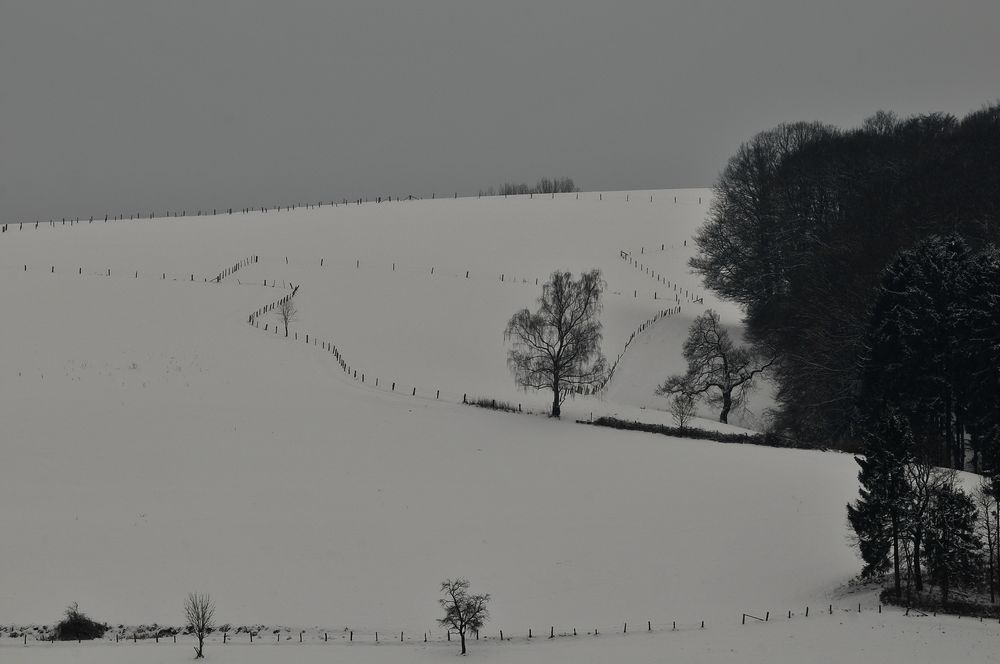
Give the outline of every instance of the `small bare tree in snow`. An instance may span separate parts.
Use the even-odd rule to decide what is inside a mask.
[[[728,331],[721,325],[719,315],[709,308],[694,320],[683,346],[683,354],[688,364],[687,372],[683,375],[672,376],[657,388],[656,393],[662,396],[684,394],[696,397],[705,394],[709,404],[721,407],[719,422],[726,423],[731,410],[743,405],[755,385],[756,378],[773,364],[774,360],[762,357],[754,348],[736,345],[729,336]]]
[[[208,593],[189,593],[184,603],[185,616],[187,627],[198,639],[198,644],[195,649],[196,659],[203,658],[204,637],[214,628],[214,621],[215,605]]]
[[[696,400],[693,395],[682,393],[678,393],[673,396],[670,403],[670,411],[674,422],[678,428],[682,430],[686,429],[695,415],[696,410],[695,407]]]
[[[582,389],[601,385],[606,375],[606,361],[600,349],[602,327],[598,317],[601,310],[601,297],[604,287],[600,271],[595,269],[574,280],[569,272],[554,272],[543,288],[538,311],[533,313],[526,308],[515,313],[506,326],[505,339],[514,343],[508,354],[508,365],[522,389],[550,389],[553,393],[552,417],[560,417],[562,403],[569,394]]]
[[[454,580],[448,579],[441,583],[441,592],[446,596],[438,600],[446,615],[437,621],[440,625],[458,632],[461,643],[461,654],[466,655],[466,633],[471,632],[478,632],[490,617],[486,606],[490,599],[490,594],[468,595],[470,584],[468,580],[463,578],[458,578]]]
[[[996,567],[998,544],[998,532],[996,520],[1000,518],[1000,513],[994,483],[990,478],[982,477],[975,494],[975,499],[978,511],[978,520],[980,539],[986,543],[985,557],[987,564],[988,585],[990,594],[990,604],[996,603]]]
[[[296,305],[292,296],[286,298],[281,300],[276,313],[280,321],[284,324],[285,333],[286,339],[289,335],[289,323],[295,321],[297,313]]]

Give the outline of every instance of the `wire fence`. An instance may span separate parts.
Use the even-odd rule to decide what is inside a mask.
[[[82,215],[41,220],[4,222],[0,227],[0,234],[17,230],[61,227],[132,221],[210,216],[230,216],[238,214],[270,213],[374,204],[401,203],[424,200],[459,199],[457,192],[439,197],[433,191],[429,196],[407,195],[361,196],[350,199],[346,197],[335,200],[329,200],[260,206],[187,209],[160,211],[136,211],[112,213],[101,215]],[[566,198],[573,196],[576,201],[583,195],[585,200],[593,200],[595,193],[600,201],[644,202],[644,198],[631,192],[572,192],[574,193],[512,195],[508,198],[524,200]],[[663,194],[660,198],[672,199],[673,205],[703,205],[703,196]],[[488,196],[480,193],[474,198],[481,199],[508,199],[507,195]],[[649,203],[653,203],[656,194],[649,194]],[[473,196],[463,196],[464,200]]]
[[[353,380],[373,389],[430,400],[445,399],[454,402],[469,403],[480,400],[482,396],[474,391],[459,391],[415,385],[393,377],[376,376],[359,365],[348,361],[339,345],[328,339],[311,333],[296,331],[287,335],[293,340],[314,346],[332,356],[344,374]],[[124,271],[111,268],[68,268],[54,265],[36,266],[21,263],[17,271],[25,273],[72,274],[79,276],[124,277],[132,279],[150,279],[221,284],[227,279],[251,267],[260,267],[268,264],[259,253],[242,257],[209,277],[192,273],[157,272],[136,270]],[[280,333],[279,325],[262,320],[264,316],[275,311],[298,292],[298,287],[286,280],[264,277],[259,280],[239,280],[240,285],[256,285],[291,290],[279,298],[249,313],[247,319],[249,324],[266,332]],[[657,311],[634,329],[613,362],[606,378],[599,386],[577,388],[571,396],[600,396],[605,392],[627,350],[638,336],[662,318],[680,313],[680,304]],[[439,269],[435,266],[417,268],[396,262],[388,262],[383,268],[393,272],[418,269],[430,276],[449,276],[458,279],[484,279],[472,270]],[[514,276],[504,271],[488,279],[496,283],[518,285],[537,285],[541,283],[540,277]],[[293,263],[288,256],[273,259],[287,266]],[[358,257],[354,262],[354,269],[361,270],[364,264]],[[324,258],[318,258],[320,267],[327,267],[330,263]]]
[[[277,323],[268,322],[262,319],[267,314],[278,312],[283,304],[295,296],[293,292],[267,304],[250,313],[247,318],[249,324],[266,332],[315,346],[322,351],[328,352],[349,378],[373,389],[432,400],[439,400],[443,397],[450,401],[468,403],[481,400],[475,392],[442,390],[439,386],[428,388],[390,378],[375,375],[360,365],[351,362],[345,357],[341,346],[325,337],[302,331],[291,332]],[[605,393],[626,351],[639,335],[661,319],[680,312],[680,304],[657,311],[634,329],[618,354],[603,382],[592,387],[580,386],[573,392],[573,396],[599,396]],[[448,276],[460,279],[475,279],[476,275],[470,270],[439,269],[435,266],[406,266],[398,262],[377,262],[381,269],[396,272],[406,269],[429,276]],[[495,281],[499,283],[540,285],[540,277],[513,276],[508,273],[499,273]],[[355,258],[352,265],[355,270],[370,269],[371,262]],[[318,266],[324,268],[334,265],[324,258],[318,258]],[[288,255],[276,258],[287,266],[293,264]],[[253,256],[253,264],[259,263],[259,256]],[[518,404],[517,411],[522,412],[522,404]],[[342,259],[337,265],[343,265]]]
[[[676,282],[672,282],[661,273],[657,273],[653,268],[637,259],[633,253],[620,249],[620,258],[640,272],[653,279],[666,287],[666,291],[661,298],[658,291],[653,291],[653,299],[668,299],[672,296],[677,306],[682,303],[681,297],[686,303],[703,304],[705,298],[687,288],[683,288]],[[634,297],[638,298],[638,290],[634,290]],[[659,251],[665,251],[663,243]]]
[[[526,626],[512,629],[494,625],[489,630],[471,631],[466,634],[467,641],[510,642],[529,642],[535,640],[552,640],[607,636],[626,637],[630,635],[708,631],[711,627],[740,628],[762,627],[777,622],[793,623],[833,618],[839,620],[850,614],[882,615],[882,603],[860,602],[847,605],[826,604],[775,611],[765,609],[733,615],[731,620],[717,621],[711,625],[705,620],[684,621],[651,619],[577,626],[553,623],[539,627]],[[219,646],[237,645],[286,646],[302,644],[317,645],[413,645],[426,643],[443,644],[459,641],[458,632],[436,626],[428,629],[386,629],[339,627],[334,628],[318,627],[303,628],[258,624],[236,626],[225,623],[210,632],[205,639],[206,645]],[[184,627],[150,624],[109,628],[103,637],[94,641],[106,644],[132,645],[149,644],[192,644],[196,638]],[[22,646],[48,646],[59,643],[52,628],[46,626],[9,624],[0,626],[0,635],[6,643],[17,643]],[[921,611],[896,607],[896,613],[902,617],[923,618],[932,615]],[[944,614],[945,615],[987,622],[982,615]]]
[[[122,278],[133,280],[149,280],[200,283],[216,282],[216,277],[209,278],[203,275],[191,272],[180,273],[173,271],[168,272],[156,270],[147,271],[132,269],[127,270],[109,267],[96,268],[78,265],[70,267],[51,264],[37,265],[21,263],[14,266],[6,266],[3,271],[30,274],[38,273],[61,276],[68,275],[87,277]]]
[[[430,643],[442,644],[460,641],[458,631],[436,627],[424,630],[391,630],[311,627],[306,629],[284,626],[251,625],[235,626],[226,624],[211,631],[205,638],[206,645],[223,645],[362,644],[407,644]],[[647,620],[641,621],[573,627],[550,625],[540,628],[505,629],[501,627],[492,627],[488,630],[471,630],[466,633],[466,641],[519,642],[646,633],[651,634],[706,630],[705,620],[685,622],[678,621],[660,622]],[[197,638],[186,627],[153,625],[111,627],[101,638],[92,641],[108,644],[190,644]],[[0,635],[19,640],[22,646],[62,643],[49,627],[8,625],[0,628]]]
[[[632,343],[635,339],[650,327],[663,318],[674,315],[680,312],[680,307],[677,306],[661,310],[641,324],[630,334],[623,347],[612,364],[605,379],[597,388],[596,393],[599,394],[605,393],[611,382],[621,361]]]

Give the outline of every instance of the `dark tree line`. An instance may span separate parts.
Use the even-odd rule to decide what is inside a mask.
[[[932,235],[897,255],[883,271],[874,295],[858,361],[858,423],[864,435],[864,458],[858,458],[861,498],[848,508],[848,519],[856,535],[866,575],[875,576],[892,566],[895,597],[902,599],[901,567],[905,569],[906,603],[929,582],[937,589],[937,601],[947,604],[954,589],[989,589],[991,603],[996,601],[997,521],[997,500],[1000,492],[1000,250],[989,242],[975,252],[958,234],[944,236]],[[966,495],[953,472],[939,467],[967,468],[966,449],[972,449],[972,467],[985,475],[976,498]]]
[[[931,235],[958,234],[974,253],[1000,236],[1000,104],[957,118],[939,113],[903,119],[889,113],[878,113],[858,128],[846,131],[816,123],[787,124],[759,134],[738,149],[719,178],[709,218],[696,236],[699,250],[691,265],[715,292],[744,306],[750,340],[778,352],[771,370],[777,386],[778,429],[808,444],[856,450],[861,438],[857,408],[863,391],[859,359],[866,355],[866,336],[882,269],[897,255]],[[936,409],[938,427],[968,429],[970,420],[963,413],[945,404]],[[920,436],[926,423],[914,422]],[[947,371],[961,371],[950,363]]]
[[[907,605],[928,598],[947,605],[955,589],[977,592],[989,588],[990,603],[996,603],[996,573],[997,549],[996,530],[998,487],[996,482],[985,478],[975,497],[968,495],[958,482],[956,472],[935,467],[923,456],[906,417],[889,407],[872,420],[864,437],[864,457],[858,457],[860,493],[858,500],[847,506],[848,521],[854,533],[855,543],[864,562],[862,577],[877,578],[891,572],[891,591],[896,601]]]
[[[572,193],[580,190],[569,176],[560,178],[542,178],[533,186],[523,183],[519,184],[507,182],[496,188],[492,187],[479,192],[479,196],[495,196],[564,193]]]
[[[992,243],[975,252],[959,235],[932,236],[898,255],[884,271],[877,289],[859,360],[860,410],[875,404],[888,404],[905,414],[911,424],[920,455],[935,463],[961,469],[967,468],[967,448],[972,450],[971,467],[995,477],[1000,471],[1000,251]]]

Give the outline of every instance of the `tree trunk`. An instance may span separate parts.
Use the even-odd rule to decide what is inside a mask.
[[[973,472],[978,474],[982,472],[981,463],[981,457],[979,447],[980,443],[978,434],[975,427],[970,427],[970,445],[973,451],[972,466],[973,464]]]
[[[910,606],[912,595],[911,595],[913,571],[912,560],[912,555],[908,543],[904,541],[904,554],[906,565],[906,606]]]
[[[461,654],[464,655],[466,654],[466,648],[465,631],[463,630],[459,632],[460,636],[461,646]]]
[[[915,589],[918,593],[923,591],[922,576],[920,562],[920,543],[921,535],[919,532],[913,539],[914,583]]]
[[[957,469],[953,451],[954,451],[952,417],[952,400],[950,390],[946,390],[945,399],[945,446],[950,466]]]
[[[732,406],[732,402],[731,391],[727,392],[723,392],[723,404],[719,419],[720,423],[728,423],[728,415]]]
[[[991,524],[989,512],[987,504],[987,513],[985,521],[987,529],[988,564],[990,599],[991,604],[995,602],[994,564],[994,533],[991,533]]]
[[[561,414],[560,395],[560,382],[558,378],[555,378],[553,382],[553,402],[551,416],[559,419]]]
[[[901,596],[901,581],[899,551],[899,535],[898,516],[894,508],[892,514],[893,563],[894,569],[894,588],[897,602]],[[893,483],[895,487],[895,481]]]
[[[963,422],[956,417],[955,435],[956,435],[955,447],[956,467],[959,470],[965,470],[965,426]]]

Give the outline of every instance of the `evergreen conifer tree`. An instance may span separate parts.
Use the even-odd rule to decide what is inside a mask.
[[[932,236],[909,251],[900,253],[883,272],[866,336],[866,352],[862,360],[863,403],[887,402],[907,415],[924,439],[937,448],[924,451],[943,464],[961,468],[964,464],[963,426],[967,420],[969,331],[962,312],[969,289],[968,272],[973,253],[959,236]]]
[[[854,531],[860,554],[865,564],[862,573],[862,577],[873,578],[892,568],[895,592],[898,598],[901,592],[899,541],[905,517],[905,509],[908,487],[905,471],[913,456],[913,440],[908,421],[896,411],[887,410],[872,419],[864,438],[864,457],[855,457],[859,467],[860,496],[856,502],[847,506],[849,523]]]

